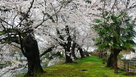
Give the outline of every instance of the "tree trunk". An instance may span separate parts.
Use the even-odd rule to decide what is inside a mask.
[[[73,61],[69,53],[67,53],[67,50],[65,54],[66,58],[65,63],[72,63]]]
[[[37,74],[35,73],[42,73],[43,71],[42,67],[40,63],[39,49],[38,48],[37,41],[30,35],[28,36],[26,36],[23,41],[22,44],[23,42],[23,49],[24,51],[23,52],[26,58],[27,58],[28,64],[28,73],[25,75],[29,76],[33,76]]]
[[[109,59],[108,57],[107,66],[108,67],[114,68],[116,74],[118,72],[118,68],[117,64],[118,58],[117,58],[121,50],[119,49],[112,49],[112,52],[114,53],[111,53]]]
[[[71,55],[70,48],[68,46],[64,46],[65,48],[64,47],[65,51],[65,56],[66,58],[65,63],[72,63],[73,61],[71,57]]]
[[[74,60],[78,59],[75,54],[76,43],[73,43],[71,51],[71,55],[73,56]]]
[[[30,76],[32,76],[36,74],[37,73],[42,73],[43,71],[42,66],[41,68],[40,62],[39,55],[33,54],[33,57],[27,57],[28,63],[28,71],[27,75]]]
[[[109,67],[113,68],[114,64],[113,66],[113,53],[111,53],[108,59],[107,63],[107,67]]]
[[[73,61],[71,57],[71,42],[72,40],[70,34],[67,39],[68,43],[64,45],[65,53],[66,59],[65,63],[72,63]],[[68,29],[68,33],[69,35],[69,31]]]
[[[117,64],[118,60],[118,56],[121,50],[119,49],[114,49],[113,62],[114,60],[114,72],[117,73],[118,73],[118,62]]]
[[[84,53],[87,58],[89,55],[89,54],[86,50]]]
[[[81,56],[81,58],[85,58],[84,52],[83,52],[82,48],[78,47],[80,48],[78,48]]]

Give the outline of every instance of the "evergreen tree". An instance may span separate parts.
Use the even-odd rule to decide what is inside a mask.
[[[132,50],[135,45],[135,42],[133,40],[134,37],[136,32],[135,33],[134,28],[136,25],[131,22],[130,17],[128,17],[126,13],[121,13],[118,15],[113,14],[115,13],[110,13],[106,12],[102,17],[101,19],[96,19],[95,22],[99,24],[95,25],[94,29],[95,29],[99,36],[96,41],[96,45],[97,45],[99,49],[104,50],[105,50],[109,49],[111,52],[110,57],[108,59],[107,63],[107,67],[113,67],[115,70],[116,73],[118,68],[117,65],[117,57],[122,50]]]

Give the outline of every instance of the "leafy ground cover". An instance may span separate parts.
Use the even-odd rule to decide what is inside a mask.
[[[94,56],[91,56],[86,58],[78,60],[77,60],[73,63],[65,64],[61,64],[48,67],[45,68],[46,72],[46,73],[41,74],[40,73],[38,77],[136,77],[136,76],[125,76],[125,72],[121,71],[120,70],[118,74],[115,74],[113,69],[107,68],[106,69],[105,64],[102,64],[102,60]],[[19,77],[23,77],[24,74],[20,74],[22,75],[16,76]]]

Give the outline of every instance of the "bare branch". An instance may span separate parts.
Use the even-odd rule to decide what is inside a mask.
[[[11,43],[11,45],[14,45],[12,46],[19,48],[20,49],[22,48],[16,45]]]
[[[19,12],[24,15],[22,20],[20,22],[16,27],[21,26],[21,24],[24,20],[28,18],[31,8],[32,9],[34,2],[34,0],[32,0],[31,4],[30,2],[30,7],[29,7],[27,12],[26,13],[22,12]]]
[[[3,22],[12,27],[13,25],[8,23],[8,22],[0,18],[0,22]]]
[[[61,10],[63,6],[63,3],[60,7],[54,14],[50,15],[51,16],[45,19],[43,18],[42,22],[38,24],[38,25],[34,27],[35,29],[42,25],[43,23],[49,19],[50,19],[50,17],[56,16]],[[47,13],[43,13],[44,15],[45,18],[45,14],[47,14]]]
[[[39,56],[41,57],[47,53],[51,51],[52,51],[52,50],[55,46],[54,45],[50,47]]]

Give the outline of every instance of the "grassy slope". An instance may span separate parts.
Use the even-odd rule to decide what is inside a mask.
[[[50,67],[45,68],[46,71],[47,72],[38,77],[129,77],[124,75],[123,74],[125,73],[121,72],[118,74],[114,74],[114,71],[112,69],[108,68],[107,69],[103,63],[102,65],[102,61],[96,57],[93,56],[89,57],[75,61],[78,63],[64,64],[55,65]],[[22,77],[22,75],[21,75],[17,77]]]

